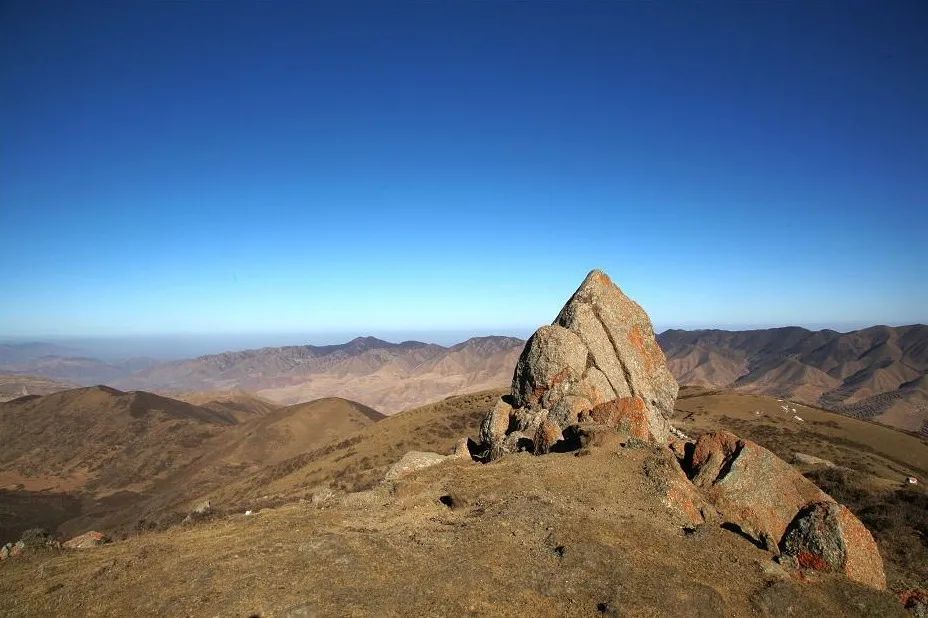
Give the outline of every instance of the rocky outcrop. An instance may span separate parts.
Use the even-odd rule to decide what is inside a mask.
[[[539,328],[527,342],[515,369],[510,396],[500,399],[483,420],[479,443],[469,450],[480,460],[492,461],[512,452],[529,451],[537,455],[580,449],[651,449],[651,455],[644,461],[643,476],[666,506],[684,525],[694,528],[713,520],[732,530],[801,567],[839,572],[856,581],[877,588],[886,588],[882,564],[872,537],[860,521],[792,467],[767,449],[726,431],[710,432],[693,441],[670,425],[677,389],[644,310],[622,293],[603,272],[593,270],[550,325]],[[805,464],[828,465],[824,460],[801,459]]]
[[[638,397],[644,402],[652,436],[659,441],[666,441],[669,430],[668,418],[672,413],[678,387],[667,367],[663,353],[656,342],[651,322],[642,308],[626,296],[602,271],[593,270],[561,310],[553,325],[540,327],[527,343],[517,364],[512,383],[512,397],[515,407],[544,408],[563,429],[577,422],[579,415],[603,403],[622,397]]]
[[[691,477],[695,485],[701,489],[709,502],[714,505],[723,521],[738,528],[743,533],[767,549],[775,551],[787,528],[800,510],[809,503],[831,499],[791,466],[766,449],[751,441],[741,439],[731,433],[722,431],[703,435],[696,441],[689,466]]]
[[[692,448],[686,465],[694,485],[701,489],[704,497],[716,510],[721,521],[735,528],[768,550],[782,552],[784,562],[806,569],[843,573],[850,579],[878,589],[885,589],[886,583],[881,558],[873,537],[863,524],[845,507],[839,504],[791,466],[766,449],[751,441],[742,439],[728,432],[720,431],[702,435]]]
[[[669,448],[656,449],[655,453],[646,458],[643,464],[643,473],[645,478],[660,497],[663,504],[688,526],[696,526],[703,523],[705,518],[703,513],[711,510],[697,488],[690,482]]]
[[[830,500],[809,504],[796,516],[783,538],[780,545],[783,555],[801,568],[830,572],[842,573],[852,580],[879,589],[886,589],[886,580],[880,555],[876,543],[868,530],[847,508]]]
[[[539,455],[558,449],[557,444],[568,435],[581,435],[578,425],[608,426],[641,440],[666,442],[670,434],[669,416],[672,412],[678,386],[667,368],[663,354],[656,342],[651,322],[642,308],[623,294],[604,272],[593,270],[562,309],[552,325],[540,327],[526,343],[514,371],[510,397],[500,400],[484,420],[480,437],[485,459],[492,460],[515,450],[531,450]]]
[[[604,272],[594,270],[590,273],[559,314],[555,323],[577,334],[589,350],[587,381],[591,388],[608,387],[604,402],[616,397],[637,396],[644,400],[647,406],[652,433],[658,441],[665,441],[679,386],[667,367],[665,356],[656,341],[652,325],[646,312],[618,288]]]
[[[811,466],[820,466],[828,468],[834,468],[835,464],[831,461],[800,452],[793,452],[793,462],[798,465]]]

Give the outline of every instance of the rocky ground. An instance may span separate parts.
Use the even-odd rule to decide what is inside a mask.
[[[659,455],[653,446],[536,457],[523,452],[488,465],[453,459],[369,491],[309,500],[277,509],[151,534],[96,549],[63,553],[42,550],[3,564],[0,588],[7,615],[184,615],[209,616],[424,615],[752,615],[902,615],[902,607],[891,593],[874,591],[839,576],[819,575],[812,581],[798,581],[772,560],[771,555],[716,525],[690,527],[685,517],[664,505],[659,479],[647,473]]]

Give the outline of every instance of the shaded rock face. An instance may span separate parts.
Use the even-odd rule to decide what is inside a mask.
[[[832,501],[823,501],[806,506],[795,518],[781,541],[781,551],[801,568],[842,573],[852,580],[879,589],[885,589],[886,581],[881,558],[872,535],[847,508]]]
[[[672,412],[678,386],[667,368],[663,353],[656,342],[651,322],[642,308],[629,298],[601,271],[592,271],[562,309],[553,324],[539,328],[526,344],[515,368],[511,392],[511,409],[520,411],[519,426],[512,428],[533,437],[544,420],[554,421],[562,431],[579,422],[594,422],[602,424],[619,424],[615,416],[621,412],[617,407],[599,410],[598,416],[611,416],[608,423],[590,416],[591,410],[619,399],[628,410],[623,420],[638,438],[666,442],[671,428],[667,419]],[[501,454],[496,446],[503,441],[498,438],[503,422],[500,412],[488,420],[482,442],[490,447],[492,459]]]

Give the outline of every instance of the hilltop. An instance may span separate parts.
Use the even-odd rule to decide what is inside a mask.
[[[764,552],[729,530],[705,527],[693,534],[664,504],[642,471],[652,454],[648,448],[593,452],[582,458],[569,453],[535,457],[527,453],[509,455],[488,467],[455,459],[391,483],[381,483],[385,470],[407,450],[448,451],[458,435],[478,436],[482,417],[502,391],[455,398],[390,417],[307,454],[283,461],[210,497],[229,515],[197,525],[150,532],[87,552],[32,556],[4,563],[0,591],[14,615],[103,613],[285,616],[347,614],[469,613],[473,615],[573,615],[678,613],[779,616],[788,610],[817,615],[903,615],[892,594],[873,592],[833,575],[803,583],[789,578]],[[732,428],[789,457],[794,450],[849,465],[854,474],[846,489],[878,499],[895,494],[903,474],[925,474],[928,446],[924,440],[860,420],[803,407],[804,425],[781,413],[775,399],[762,396],[684,391],[677,413],[685,430],[695,434],[718,427]],[[891,526],[877,533],[892,588],[928,583],[923,540],[911,528]],[[922,554],[910,555],[922,543]]]

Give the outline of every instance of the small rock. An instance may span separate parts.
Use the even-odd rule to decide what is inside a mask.
[[[95,531],[90,531],[75,537],[65,542],[62,546],[67,549],[85,549],[95,547],[109,542],[110,540],[107,536],[102,533]]]
[[[541,455],[549,453],[556,443],[563,439],[563,435],[560,425],[553,420],[547,419],[539,425],[533,441],[534,449],[534,454]]]
[[[793,452],[793,461],[798,464],[813,466],[823,466],[834,469],[835,465],[833,462],[800,452]]]
[[[416,471],[442,462],[448,457],[432,452],[411,451],[406,454],[388,470],[385,476],[385,480],[393,480],[404,477]]]
[[[471,452],[469,446],[469,439],[465,437],[458,440],[458,441],[453,448],[450,456],[454,458],[467,459],[471,459]]]
[[[505,400],[499,399],[493,408],[484,419],[481,426],[480,437],[481,444],[487,449],[487,458],[491,461],[497,459],[504,454],[502,444],[506,437],[513,409]]]

